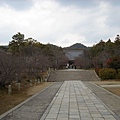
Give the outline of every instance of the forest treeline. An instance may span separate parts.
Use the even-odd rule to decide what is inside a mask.
[[[120,38],[118,34],[117,36],[114,41],[115,42],[111,42],[110,38],[107,42],[105,42],[102,40],[97,44],[93,46],[90,50],[91,55],[93,62],[94,67],[97,68],[112,68],[116,69],[116,70],[120,68]]]
[[[68,59],[65,55],[61,47],[56,46],[51,44],[43,44],[32,38],[25,39],[23,33],[22,35],[19,31],[18,33],[12,36],[12,40],[10,41],[8,46],[6,47],[1,46],[0,55],[0,86],[4,86],[10,84],[13,80],[17,80],[15,81],[19,82],[24,78],[22,77],[27,77],[28,80],[33,79],[39,78],[41,77],[41,73],[46,72],[47,72],[49,68],[54,68],[58,69],[61,66],[65,64],[68,60]]]
[[[12,36],[12,40],[10,41],[8,46],[0,46],[0,86],[4,86],[9,84],[14,80],[18,81],[19,82],[24,78],[22,77],[27,77],[27,79],[35,79],[42,76],[40,76],[42,72],[46,72],[50,68],[58,69],[61,68],[65,67],[65,66],[69,60],[65,55],[64,51],[63,53],[63,48],[50,44],[43,44],[32,38],[29,38],[25,39],[25,36],[19,32],[18,33]],[[104,40],[102,40],[96,44],[91,47],[84,50],[84,54],[74,59],[74,65],[82,69],[87,69],[94,68],[98,74],[100,69],[108,68],[112,68],[116,70],[116,72],[119,72],[120,66],[120,36],[118,35],[117,35],[114,41],[109,39],[106,43]]]
[[[96,73],[98,74],[100,78],[105,79],[120,79],[120,37],[118,34],[114,40],[107,39],[109,40],[105,42],[104,40],[100,40],[100,42],[96,44],[89,48],[85,48],[84,50],[84,54],[76,58],[74,62],[75,66],[77,66],[82,69],[95,69]]]
[[[100,42],[87,49],[84,50],[84,56],[79,56],[81,57],[76,58],[75,62],[77,65],[78,63],[80,67],[85,69],[92,68],[98,69],[103,68],[112,68],[116,69],[116,70],[120,68],[120,38],[118,34],[117,36],[113,42],[109,39],[106,43],[104,40],[100,40]]]

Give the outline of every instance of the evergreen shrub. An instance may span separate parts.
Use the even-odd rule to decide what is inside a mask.
[[[105,79],[115,79],[116,77],[116,70],[112,68],[102,68],[104,69],[100,69],[99,73],[99,77],[104,80]]]
[[[116,78],[119,79],[120,79],[120,69],[118,69],[117,72]]]

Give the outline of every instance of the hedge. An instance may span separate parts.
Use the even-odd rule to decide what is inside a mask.
[[[104,69],[100,69],[99,72],[99,77],[102,79],[115,79],[116,77],[116,70],[112,68],[102,68]]]
[[[120,69],[118,69],[117,72],[116,78],[119,79],[120,79]]]

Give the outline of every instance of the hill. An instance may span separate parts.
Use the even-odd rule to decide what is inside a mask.
[[[74,44],[69,47],[65,47],[65,49],[86,49],[88,48],[84,45],[80,43],[76,43]]]
[[[63,48],[63,50],[65,54],[69,59],[70,60],[75,60],[76,57],[83,56],[84,54],[84,50],[88,48],[84,45],[80,43],[75,43],[77,44],[74,44],[69,47],[67,47]]]

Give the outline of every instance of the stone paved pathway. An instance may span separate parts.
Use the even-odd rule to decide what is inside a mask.
[[[26,101],[25,101],[21,104],[12,109],[6,113],[4,113],[4,114],[0,116],[0,120],[40,120],[40,119],[47,108],[54,97],[61,86],[62,84],[62,82],[57,82],[53,84],[48,87],[44,90],[34,96],[33,96]]]
[[[110,109],[118,116],[120,117],[120,97],[116,96],[118,95],[113,94],[110,92],[98,86],[91,82],[89,82],[83,81],[86,86],[93,92],[94,92],[95,95],[103,102],[105,102],[103,103],[109,107],[109,109]],[[120,118],[117,119],[120,120]]]
[[[63,70],[61,71],[57,71],[53,72],[49,79],[51,81],[58,81],[41,92],[24,102],[24,104],[18,106],[13,110],[9,110],[11,111],[6,114],[6,113],[2,116],[0,116],[0,120],[120,120],[120,108],[120,104],[119,99],[116,99],[112,94],[108,94],[108,92],[104,92],[104,90],[102,90],[97,86],[91,83],[90,81],[93,81],[98,80],[93,71],[83,70]],[[108,105],[109,109],[107,107]],[[102,100],[103,102],[100,101]]]
[[[116,120],[115,115],[115,114],[106,107],[98,98],[82,81],[65,81],[55,96],[47,109],[40,120]]]
[[[52,72],[48,80],[49,81],[61,82],[62,81],[67,81],[71,80],[71,81],[75,80],[88,81],[98,81],[99,80],[94,71],[93,70],[89,70],[77,69],[68,69],[66,70],[58,70],[52,71]]]

